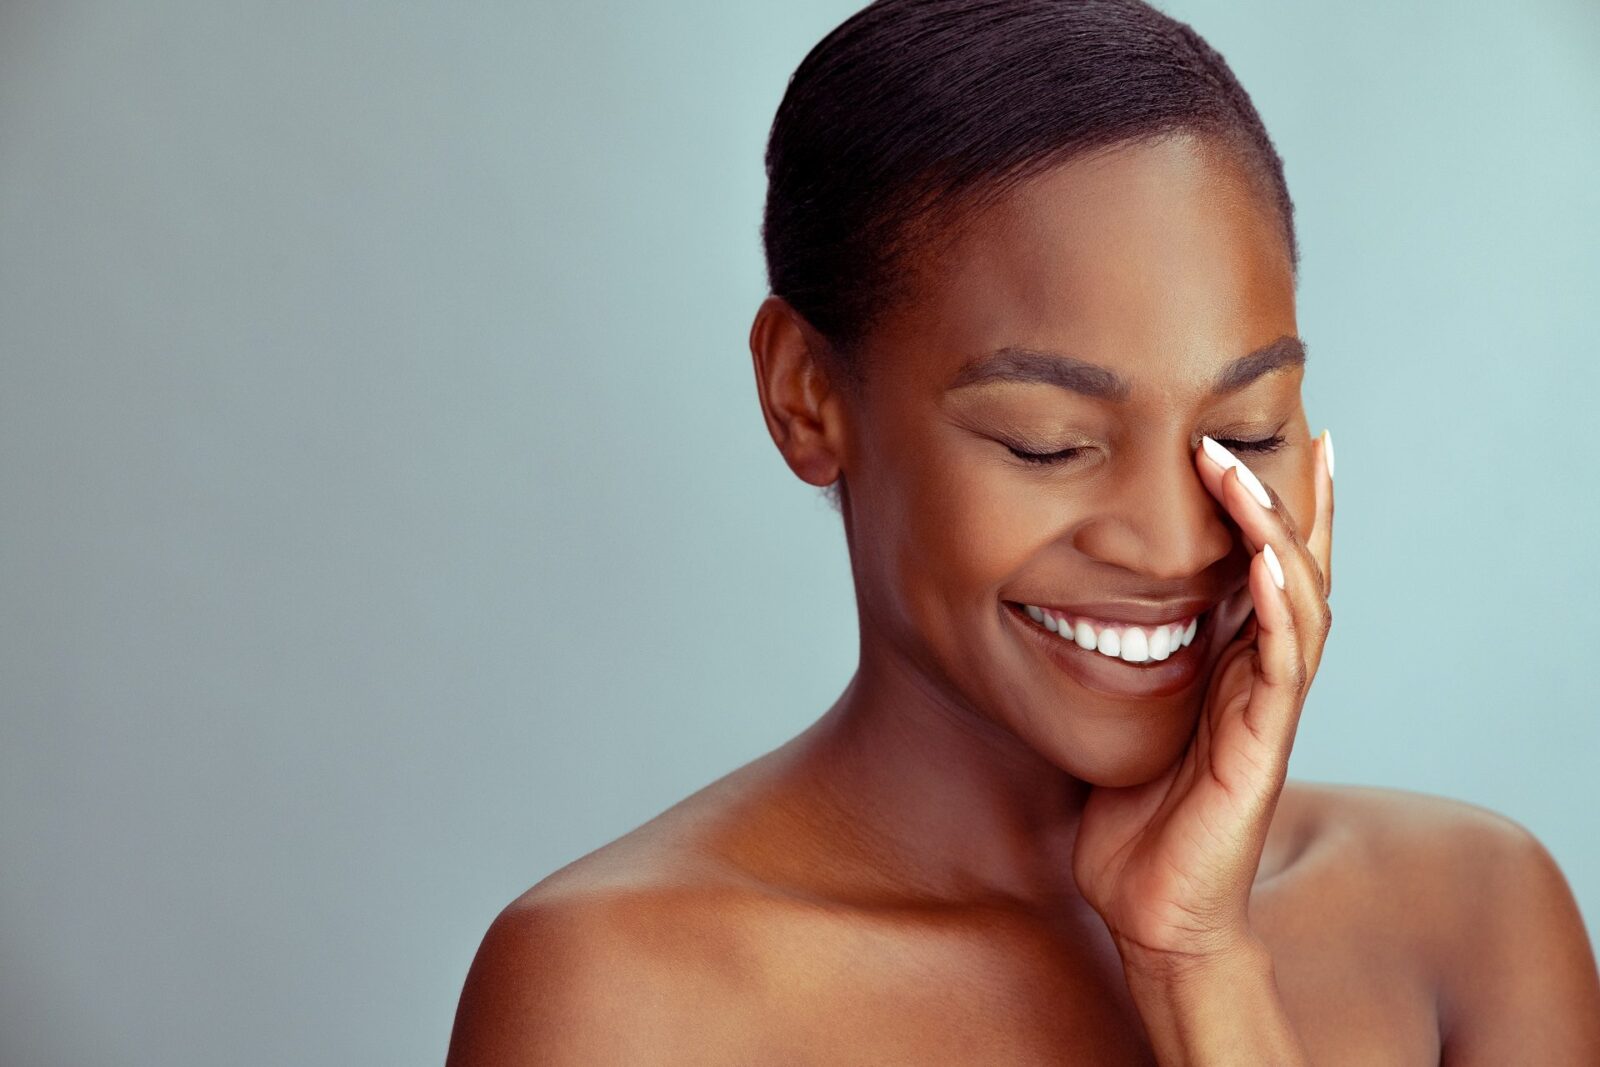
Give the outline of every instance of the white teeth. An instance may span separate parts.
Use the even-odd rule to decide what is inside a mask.
[[[1085,621],[1080,620],[1076,624],[1074,631],[1074,640],[1081,648],[1092,651],[1096,649],[1096,635],[1092,626]]]
[[[1100,629],[1086,620],[1074,620],[1050,610],[1024,604],[1023,609],[1029,617],[1065,640],[1073,641],[1082,648],[1132,663],[1163,661],[1193,641],[1198,630],[1199,616],[1192,618],[1185,624],[1166,624],[1156,627],[1141,627],[1125,625],[1105,625]]]

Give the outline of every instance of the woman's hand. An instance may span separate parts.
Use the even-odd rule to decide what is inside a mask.
[[[1278,495],[1269,491],[1272,507],[1262,507],[1245,483],[1261,484],[1249,471],[1241,481],[1238,460],[1211,439],[1195,454],[1201,479],[1236,522],[1252,555],[1246,587],[1255,613],[1218,659],[1191,745],[1169,771],[1154,781],[1131,787],[1095,787],[1086,802],[1074,851],[1074,876],[1083,895],[1105,921],[1126,961],[1152,968],[1202,966],[1255,944],[1248,922],[1248,904],[1270,822],[1287,775],[1287,766],[1305,695],[1318,667],[1331,617],[1328,605],[1333,507],[1331,475],[1325,461],[1327,436],[1314,439],[1315,516],[1307,540],[1302,541]],[[1287,586],[1280,590],[1267,555],[1269,544]]]

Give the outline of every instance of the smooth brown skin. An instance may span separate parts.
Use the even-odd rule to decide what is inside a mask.
[[[546,878],[506,908],[487,931],[464,987],[447,1064],[1146,1064],[1156,1062],[1110,929],[1073,877],[1074,849],[1090,789],[1135,786],[1164,776],[1192,750],[1207,683],[1168,699],[1128,701],[1086,689],[1023,646],[998,612],[1001,599],[1057,603],[1100,598],[1226,597],[1244,587],[1253,547],[1195,459],[1199,435],[1245,441],[1283,432],[1289,443],[1274,454],[1240,454],[1276,495],[1297,536],[1314,535],[1318,454],[1300,403],[1301,368],[1280,369],[1221,399],[1206,394],[1217,368],[1270,339],[1297,333],[1290,266],[1269,207],[1225,152],[1186,136],[1079,158],[1037,177],[968,230],[941,263],[923,262],[916,307],[889,319],[874,340],[869,388],[859,397],[829,383],[816,335],[777,297],[763,302],[750,335],[764,414],[790,468],[815,486],[845,476],[844,511],[860,616],[860,668],[834,705],[804,732]],[[1470,803],[1395,790],[1290,780],[1281,787],[1248,895],[1248,926],[1270,953],[1284,1008],[1313,1064],[1600,1064],[1600,975],[1572,894],[1549,852],[1519,823]],[[944,393],[944,385],[968,356],[1009,343],[1057,350],[1115,369],[1134,384],[1125,404],[1091,400],[1046,384],[1011,384]],[[1045,452],[1076,445],[1091,450],[1059,467],[1024,466],[996,438]],[[1320,655],[1320,634],[1300,635],[1310,667]]]

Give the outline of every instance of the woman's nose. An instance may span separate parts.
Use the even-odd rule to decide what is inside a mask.
[[[1239,538],[1222,507],[1201,481],[1191,453],[1181,452],[1129,462],[1126,470],[1113,472],[1097,510],[1097,520],[1081,525],[1075,539],[1077,548],[1089,556],[1154,579],[1179,581],[1192,578],[1229,554]]]

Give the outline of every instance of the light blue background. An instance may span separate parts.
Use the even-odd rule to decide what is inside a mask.
[[[477,939],[500,908],[535,881],[793,734],[826,708],[850,676],[857,637],[840,519],[783,465],[760,419],[745,338],[764,286],[758,239],[765,134],[791,70],[855,2],[225,4],[155,0],[143,4],[5,3],[0,12],[0,1053],[6,1065],[439,1064]],[[1595,298],[1600,286],[1600,9],[1585,0],[1486,5],[1189,0],[1170,3],[1232,61],[1283,152],[1302,230],[1307,414],[1337,438],[1336,627],[1301,727],[1291,775],[1444,793],[1506,813],[1536,832],[1565,868],[1592,930],[1600,918],[1600,684],[1596,680]]]

